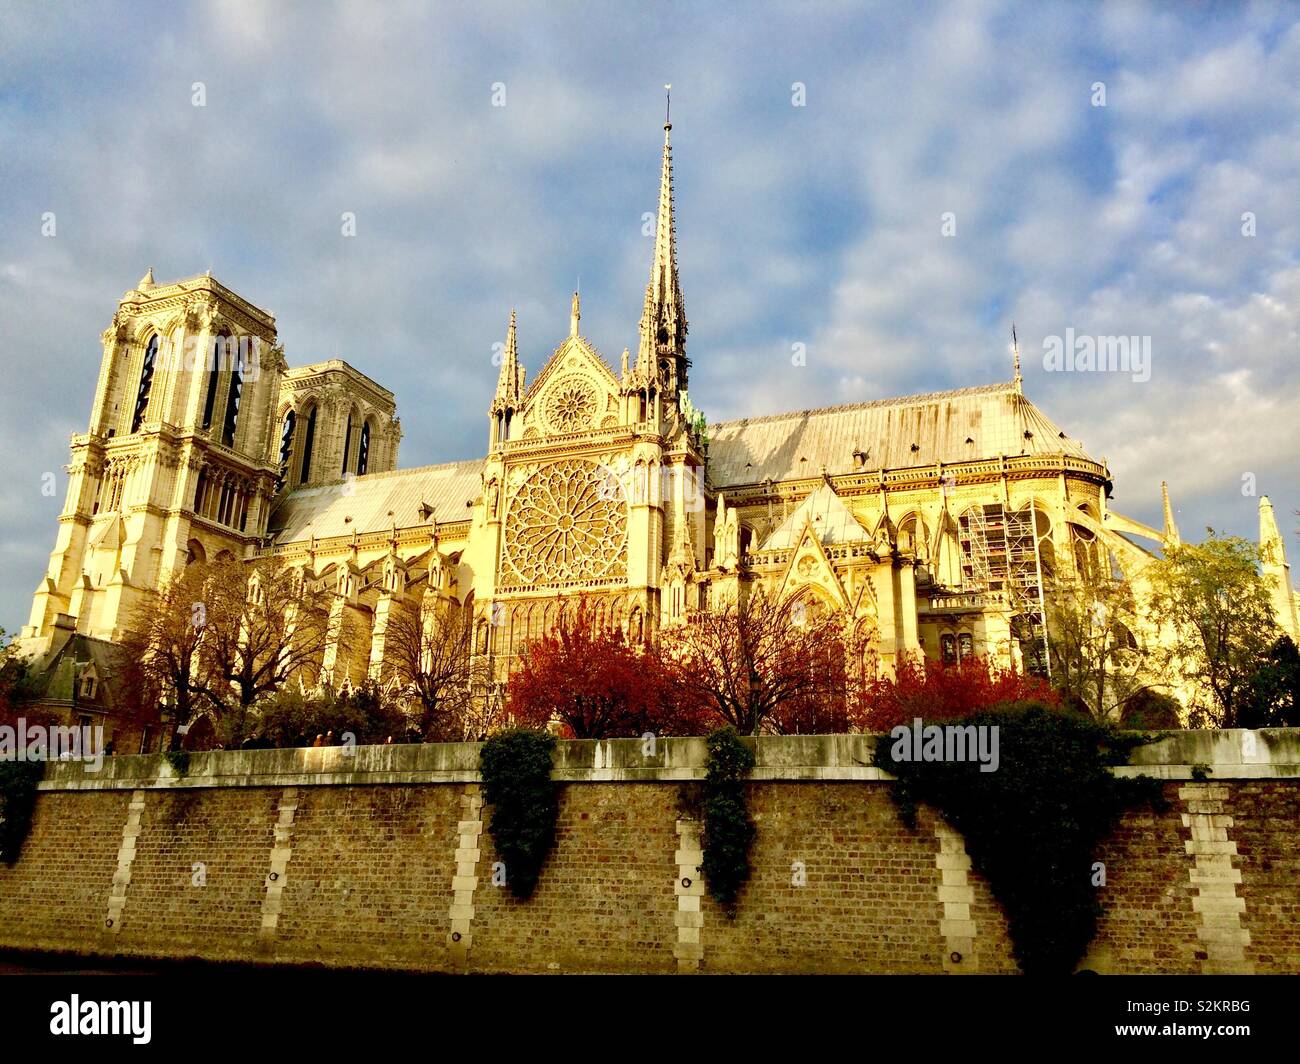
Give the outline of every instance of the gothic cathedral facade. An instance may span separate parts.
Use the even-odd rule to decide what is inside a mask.
[[[72,438],[67,496],[48,569],[37,590],[21,646],[47,668],[71,647],[93,670],[139,606],[177,570],[197,559],[275,557],[331,589],[336,613],[354,622],[331,630],[366,634],[328,647],[320,671],[326,684],[385,676],[383,628],[393,605],[451,599],[473,616],[476,649],[503,679],[514,656],[578,593],[590,597],[604,621],[640,638],[758,585],[842,611],[868,642],[881,669],[908,655],[955,661],[974,653],[1024,665],[1040,652],[1043,584],[1086,565],[1117,565],[1136,583],[1153,552],[1178,537],[1166,495],[1164,528],[1151,528],[1109,509],[1110,471],[1025,397],[1018,364],[1011,382],[709,424],[689,398],[688,321],[678,271],[670,130],[665,126],[654,249],[636,346],[613,365],[582,335],[579,299],[574,295],[568,334],[529,383],[511,314],[487,421],[485,458],[398,470],[400,427],[393,394],[342,360],[288,369],[272,317],[207,275],[158,286],[150,272],[121,301],[103,338],[103,358],[88,431]],[[1297,636],[1296,608],[1282,538],[1267,499],[1261,501],[1261,539],[1280,627]]]

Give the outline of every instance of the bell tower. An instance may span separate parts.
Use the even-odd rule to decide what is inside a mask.
[[[264,533],[277,473],[274,415],[284,364],[273,317],[220,284],[210,274],[164,285],[155,284],[151,268],[134,289],[124,295],[102,339],[104,351],[87,433],[72,436],[67,494],[55,547],[22,636],[38,654],[46,649],[55,629],[67,630],[69,616],[80,634],[111,640],[119,637],[133,609],[188,561],[211,559],[224,552],[241,559]]]

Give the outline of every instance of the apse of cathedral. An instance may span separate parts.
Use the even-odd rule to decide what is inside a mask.
[[[103,337],[103,358],[88,430],[72,439],[68,492],[47,574],[37,590],[22,644],[49,668],[67,649],[89,661],[122,636],[132,610],[185,565],[200,559],[271,557],[303,569],[333,594],[333,632],[365,633],[330,643],[321,679],[336,684],[384,674],[384,625],[393,606],[453,600],[474,618],[474,647],[502,678],[525,643],[554,624],[561,608],[581,593],[605,622],[640,638],[758,589],[844,613],[884,670],[906,655],[954,662],[975,654],[1031,669],[1042,662],[1043,586],[1090,567],[1110,566],[1140,586],[1144,567],[1179,535],[1166,492],[1163,528],[1152,528],[1109,509],[1111,472],[1025,396],[1017,354],[1012,379],[954,390],[708,424],[689,397],[688,317],[679,276],[670,124],[665,125],[653,256],[635,346],[611,361],[582,334],[580,298],[573,296],[568,333],[529,380],[513,312],[509,317],[495,393],[485,400],[484,456],[471,461],[398,469],[399,426],[394,394],[343,360],[287,368],[274,317],[207,275],[158,285],[149,271],[121,300]],[[1262,499],[1261,540],[1280,625],[1295,636],[1296,615],[1282,537],[1267,499]]]

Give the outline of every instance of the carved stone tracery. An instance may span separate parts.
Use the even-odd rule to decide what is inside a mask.
[[[585,378],[577,375],[570,375],[559,380],[548,389],[545,402],[545,415],[549,426],[555,433],[566,433],[580,431],[591,426],[598,407],[598,396],[596,387]]]
[[[627,506],[623,489],[617,477],[595,463],[579,459],[566,459],[540,467],[522,483],[510,501],[505,528],[505,550],[512,567],[525,584],[547,584],[620,578],[626,576]]]

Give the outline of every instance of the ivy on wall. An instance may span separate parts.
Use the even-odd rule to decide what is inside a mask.
[[[188,773],[190,762],[190,751],[178,750],[167,750],[163,755],[179,779],[184,778]]]
[[[710,893],[730,917],[734,918],[739,894],[750,875],[749,852],[756,835],[756,829],[749,814],[745,791],[746,781],[755,764],[755,754],[731,726],[711,732],[706,741],[708,751],[705,784],[702,870]]]
[[[1117,777],[1109,769],[1127,763],[1130,751],[1156,737],[1120,732],[1087,719],[1032,703],[1004,706],[948,724],[998,729],[998,763],[995,771],[981,772],[979,760],[903,760],[909,745],[898,730],[878,740],[873,764],[897,777],[897,784],[889,789],[907,826],[915,828],[917,803],[931,804],[963,836],[973,868],[985,878],[1006,915],[1016,961],[1026,974],[1070,974],[1086,952],[1102,910],[1098,894],[1104,887],[1104,869],[1095,863],[1098,845],[1116,826],[1126,809],[1143,803],[1164,809],[1160,780]]]
[[[45,761],[0,761],[0,860],[10,865],[16,861],[29,832],[37,796],[37,786],[44,773]]]
[[[556,738],[544,732],[520,729],[497,734],[484,743],[480,755],[484,802],[493,808],[488,827],[498,855],[505,866],[506,883],[516,897],[525,900],[531,896],[539,880],[542,868],[555,840],[558,811],[558,788],[551,778]]]

